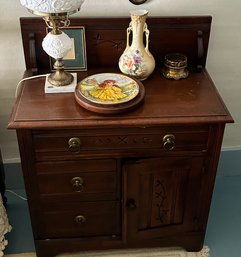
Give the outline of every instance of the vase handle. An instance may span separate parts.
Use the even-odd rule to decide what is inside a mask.
[[[131,22],[129,26],[127,29],[127,36],[126,49],[130,47],[130,41],[129,43],[130,34],[132,30]]]
[[[149,35],[150,33],[146,23],[145,22],[144,29],[144,30],[146,38],[146,44],[145,48],[148,53],[149,49]]]

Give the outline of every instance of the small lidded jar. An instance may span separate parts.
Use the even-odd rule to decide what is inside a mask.
[[[164,59],[164,67],[162,71],[162,73],[165,78],[178,80],[182,78],[187,78],[189,73],[187,69],[186,70],[187,64],[187,58],[185,55],[178,53],[170,53],[166,55]]]

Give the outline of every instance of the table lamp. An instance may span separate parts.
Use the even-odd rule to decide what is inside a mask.
[[[81,7],[85,0],[20,0],[20,3],[29,10],[29,12],[42,17],[45,20],[46,24],[51,30],[43,40],[42,45],[45,52],[50,56],[55,59],[54,67],[56,71],[52,73],[48,76],[48,82],[53,85],[58,87],[62,86],[66,86],[72,83],[73,79],[73,75],[69,73],[64,70],[64,65],[63,58],[68,52],[71,48],[72,44],[71,40],[68,35],[60,29],[64,27],[69,26],[70,22],[68,16],[79,11]]]

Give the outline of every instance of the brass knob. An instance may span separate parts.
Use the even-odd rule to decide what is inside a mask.
[[[83,188],[84,182],[83,178],[79,177],[74,177],[74,179],[73,177],[71,181],[72,185],[72,186],[75,192],[79,192],[83,191]]]
[[[76,153],[80,151],[81,142],[79,138],[75,137],[71,138],[70,138],[68,142],[69,147],[69,151],[71,152],[75,152]]]
[[[163,139],[163,147],[165,150],[170,151],[174,149],[175,147],[175,136],[171,134],[168,134],[164,136]]]
[[[74,219],[77,224],[80,225],[84,224],[86,222],[86,218],[82,215],[79,215],[74,218],[76,219]]]

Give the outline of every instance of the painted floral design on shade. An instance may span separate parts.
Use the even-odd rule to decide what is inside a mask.
[[[146,68],[143,62],[143,56],[139,50],[134,50],[136,51],[129,51],[128,53],[124,54],[120,60],[122,68],[125,74],[133,75],[138,78],[138,77],[142,77],[145,72],[146,72]]]

